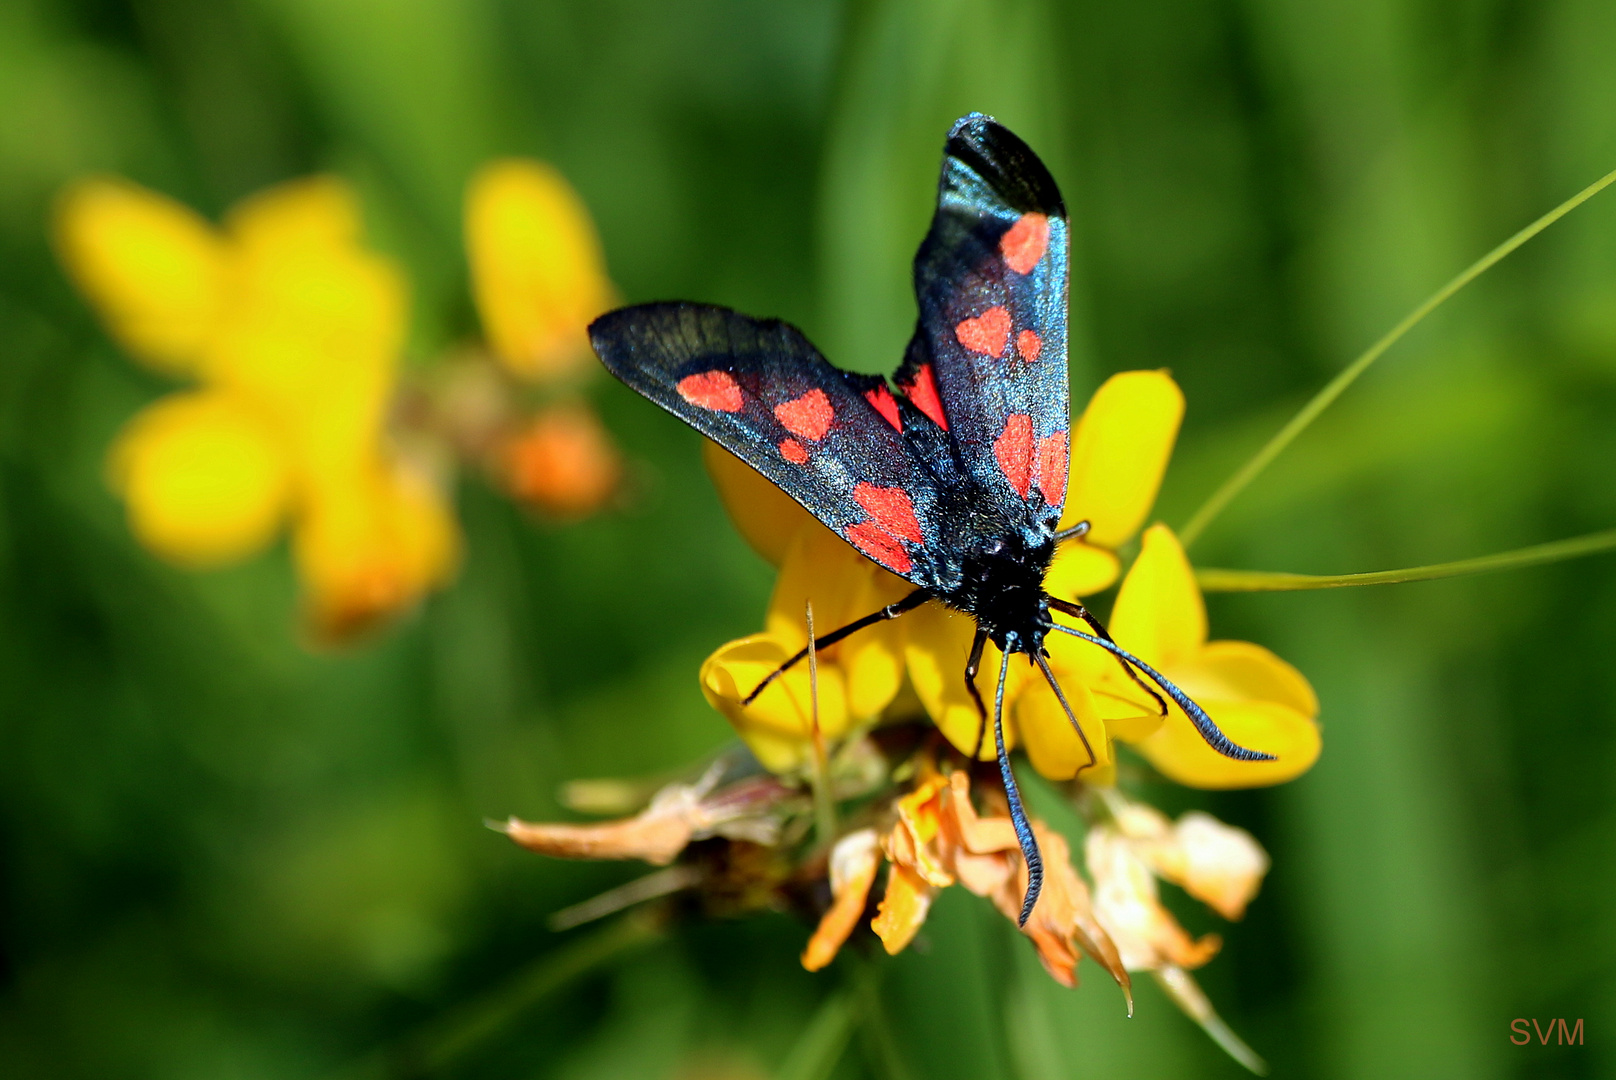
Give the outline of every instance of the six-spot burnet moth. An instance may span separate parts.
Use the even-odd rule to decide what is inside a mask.
[[[692,302],[646,304],[610,312],[589,327],[594,349],[615,376],[751,465],[864,555],[917,587],[908,597],[815,639],[817,649],[830,646],[857,631],[936,600],[975,618],[976,632],[963,678],[979,712],[978,757],[990,716],[974,680],[988,639],[1004,652],[991,716],[998,765],[1029,875],[1021,918],[1024,924],[1039,895],[1043,868],[1004,744],[1003,700],[1009,653],[1025,653],[1066,707],[1042,645],[1051,630],[1073,635],[1111,652],[1142,687],[1141,674],[1173,699],[1216,751],[1239,760],[1271,760],[1271,756],[1234,745],[1187,695],[1142,661],[1119,647],[1084,606],[1047,595],[1042,585],[1058,544],[1082,534],[1087,523],[1057,532],[1065,501],[1070,428],[1067,364],[1068,223],[1063,201],[1051,174],[1023,141],[989,117],[973,113],[954,124],[946,142],[936,214],[914,261],[919,323],[892,381],[836,369],[791,325]],[[806,657],[806,648],[752,691],[748,703],[779,673]],[[1087,631],[1055,622],[1055,612],[1079,620]],[[1068,706],[1066,714],[1087,748],[1087,740]]]

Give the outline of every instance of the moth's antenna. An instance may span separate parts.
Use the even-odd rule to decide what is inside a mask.
[[[1066,614],[1082,619],[1096,635],[1114,643],[1114,640],[1102,623],[1083,605],[1071,603],[1054,596],[1047,596],[1050,606]],[[1133,682],[1156,702],[1159,716],[1165,717],[1169,714],[1166,703],[1156,691],[1144,682],[1126,660],[1117,657],[1118,664]]]
[[[1115,643],[1060,624],[1050,623],[1051,628],[1097,645],[1133,665],[1148,676],[1182,708],[1205,741],[1217,752],[1235,760],[1250,761],[1263,761],[1278,760],[1275,755],[1240,747],[1227,738],[1207,714],[1179,688],[1147,664]]]
[[[1039,667],[1062,707],[1072,727],[1082,742],[1089,757],[1089,763],[1078,770],[1079,772],[1097,765],[1097,758],[1088,738],[1074,714],[1044,654],[1040,652],[1033,654],[1033,658]]]
[[[1007,662],[1001,662],[997,685],[994,715],[994,728],[998,763],[1012,821],[1028,871],[1028,886],[1017,925],[1024,926],[1034,907],[1041,891],[1043,872],[1042,861],[1035,837],[1026,816],[1004,742],[1002,720]]]
[[[976,705],[979,716],[978,732],[971,758],[973,764],[980,759],[986,733],[988,714],[975,681],[983,654],[988,632],[979,626],[976,631],[965,671],[965,682],[968,690]],[[1001,655],[1001,665],[1006,661]]]

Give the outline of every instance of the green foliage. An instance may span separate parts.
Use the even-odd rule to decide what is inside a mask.
[[[1605,0],[1262,0],[1131,4],[1046,0],[593,0],[9,0],[0,7],[0,976],[0,1075],[22,1078],[306,1077],[387,1073],[421,1045],[457,1047],[431,1062],[446,1076],[1224,1077],[1237,1070],[1144,979],[1134,1021],[1094,966],[1076,993],[1055,986],[1001,917],[958,889],[940,899],[920,950],[807,976],[796,963],[806,929],[783,917],[551,934],[545,917],[637,871],[539,860],[482,827],[483,817],[554,817],[564,779],[672,770],[729,736],[694,684],[704,654],[757,625],[770,575],[726,525],[689,431],[614,385],[594,390],[609,425],[647,475],[633,508],[566,529],[535,522],[472,480],[459,495],[469,546],[458,583],[376,641],[343,653],[308,653],[296,639],[286,553],[204,576],[165,568],[132,542],[102,475],[104,450],[124,420],[165,388],[117,354],[54,266],[43,227],[52,192],[84,171],[116,171],[212,213],[280,178],[335,168],[361,185],[373,240],[404,260],[414,286],[413,363],[474,331],[458,232],[461,185],[487,156],[531,152],[556,162],[598,215],[614,277],[628,300],[687,297],[795,320],[848,367],[892,366],[914,316],[906,266],[928,216],[942,132],[964,110],[995,111],[1047,156],[1074,211],[1073,384],[1078,400],[1114,369],[1169,366],[1189,394],[1187,429],[1158,513],[1176,526],[1319,386],[1470,260],[1616,164],[1616,9]],[[1202,980],[1226,1019],[1286,1077],[1592,1076],[1616,1072],[1611,889],[1616,888],[1616,561],[1607,556],[1497,576],[1357,590],[1213,598],[1214,633],[1268,644],[1309,674],[1324,701],[1325,755],[1309,776],[1278,790],[1207,796],[1162,788],[1162,806],[1202,806],[1257,833],[1276,865],[1252,911],[1229,940]],[[1535,241],[1412,333],[1217,520],[1194,553],[1205,564],[1327,574],[1442,562],[1612,527],[1616,514],[1616,197],[1604,195]],[[1511,1046],[1509,1019],[1585,1018],[1588,1046]]]

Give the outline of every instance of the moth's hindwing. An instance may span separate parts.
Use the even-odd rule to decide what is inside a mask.
[[[593,346],[608,369],[629,386],[681,418],[755,468],[869,558],[922,587],[936,586],[937,493],[933,482],[900,437],[897,404],[883,381],[834,369],[797,329],[779,320],[756,320],[721,307],[684,303],[663,303],[624,308],[601,317],[589,328]]]

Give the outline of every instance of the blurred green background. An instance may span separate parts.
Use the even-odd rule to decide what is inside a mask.
[[[1607,0],[874,0],[841,4],[776,0],[2,0],[0,26],[0,1076],[23,1078],[322,1078],[378,1068],[388,1047],[437,1045],[442,1076],[563,1078],[773,1076],[840,975],[797,967],[806,928],[781,915],[684,926],[540,995],[591,931],[549,932],[546,915],[641,871],[541,860],[482,828],[483,817],[558,818],[561,781],[675,768],[729,737],[694,681],[707,651],[757,627],[771,575],[724,521],[689,431],[614,384],[595,388],[609,425],[649,476],[635,508],[565,529],[541,524],[474,479],[457,496],[469,546],[459,581],[378,640],[343,653],[308,653],[294,634],[294,579],[285,552],[205,576],[170,569],[134,545],[103,479],[103,453],[120,424],[166,387],[116,352],[53,262],[44,223],[52,192],[86,170],[114,170],[216,216],[238,197],[297,174],[336,169],[362,190],[372,243],[402,259],[414,284],[413,363],[475,332],[458,225],[463,183],[488,156],[522,152],[555,161],[597,214],[613,275],[627,300],[693,298],[794,320],[844,366],[890,370],[914,319],[907,264],[928,219],[943,132],[965,110],[994,112],[1045,155],[1074,213],[1073,399],[1117,369],[1170,366],[1190,398],[1185,431],[1158,513],[1175,525],[1329,375],[1464,264],[1616,163],[1616,7]],[[1323,697],[1324,758],[1296,784],[1248,793],[1146,792],[1170,812],[1197,805],[1256,832],[1276,861],[1263,893],[1201,979],[1232,1025],[1286,1077],[1616,1076],[1616,558],[1481,578],[1329,593],[1212,598],[1214,633],[1268,644],[1307,673]],[[1415,331],[1219,520],[1193,554],[1206,565],[1343,573],[1458,558],[1616,526],[1616,195],[1606,194],[1555,227]],[[1059,989],[989,905],[950,889],[916,947],[880,972],[899,1070],[856,1040],[835,1075],[1004,1078],[1237,1076],[1241,1072],[1148,984],[1132,1021],[1095,967],[1077,993]],[[1514,1017],[1585,1019],[1586,1046],[1511,1045]]]

